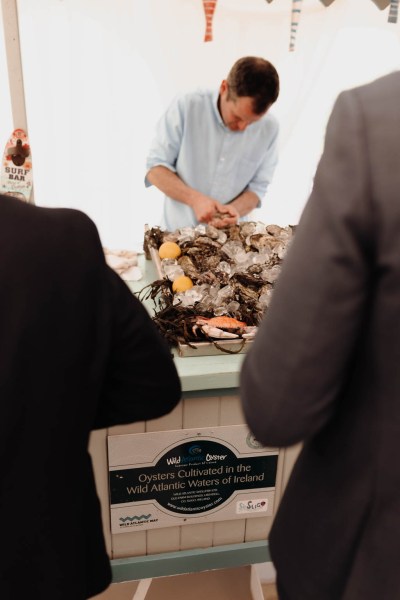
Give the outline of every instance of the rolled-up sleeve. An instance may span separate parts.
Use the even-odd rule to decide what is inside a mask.
[[[183,129],[183,99],[176,97],[167,110],[158,121],[156,128],[155,135],[153,139],[146,159],[146,173],[155,166],[163,166],[176,173],[176,164],[182,141]],[[146,187],[152,186],[146,176],[145,181]]]

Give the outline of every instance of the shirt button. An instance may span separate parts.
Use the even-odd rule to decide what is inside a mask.
[[[226,161],[225,160],[225,157],[221,157],[220,160],[222,162]]]

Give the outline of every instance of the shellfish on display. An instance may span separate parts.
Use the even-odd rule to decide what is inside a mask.
[[[295,226],[281,226],[253,221],[246,221],[220,229],[202,223],[195,227],[184,227],[174,232],[162,231],[158,226],[146,231],[144,247],[158,249],[164,241],[176,242],[182,253],[175,259],[162,260],[161,268],[164,278],[153,282],[148,288],[141,291],[143,299],[152,298],[155,304],[153,320],[164,337],[174,346],[184,342],[189,345],[198,342],[202,339],[212,343],[217,347],[218,340],[240,338],[243,342],[254,337],[264,313],[269,307],[275,284],[279,276],[282,262],[293,237]],[[194,285],[189,289],[176,294],[172,288],[175,278],[183,274],[191,279]]]
[[[258,327],[249,325],[232,317],[221,316],[208,318],[204,317],[197,317],[192,328],[193,333],[196,335],[199,329],[209,337],[215,339],[233,339],[241,337],[245,339],[251,339],[256,335]]]
[[[192,329],[193,333],[197,335],[198,328],[210,338],[219,339],[230,339],[239,338],[241,333],[242,337],[247,333],[247,338],[249,333],[245,331],[248,329],[257,329],[257,327],[248,328],[245,322],[226,316],[219,316],[210,318],[200,317],[195,318],[195,323]]]

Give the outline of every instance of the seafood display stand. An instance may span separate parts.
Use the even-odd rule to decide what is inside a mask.
[[[182,437],[187,431],[245,425],[238,394],[239,373],[245,354],[223,354],[211,356],[181,356],[174,350],[176,366],[181,379],[182,400],[172,413],[158,419],[110,428],[92,432],[90,444],[98,494],[100,499],[106,544],[112,562],[113,582],[137,581],[137,598],[155,599],[165,597],[167,586],[176,600],[187,596],[189,590],[193,600],[207,591],[209,599],[263,599],[262,592],[254,564],[270,561],[267,538],[278,503],[297,454],[297,448],[271,450],[278,454],[275,485],[270,494],[271,499],[269,515],[248,518],[243,514],[234,519],[143,529],[136,527],[122,533],[112,533],[109,481],[109,459],[107,445],[111,440],[125,440],[124,436],[139,434],[167,435],[167,432],[182,432]],[[153,263],[140,255],[139,264],[143,272],[143,280],[128,283],[134,293],[157,278],[157,272]],[[151,302],[146,300],[145,305],[152,312]]]

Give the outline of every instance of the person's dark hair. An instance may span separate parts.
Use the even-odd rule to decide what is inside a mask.
[[[234,100],[238,97],[253,97],[253,109],[256,115],[263,114],[268,108],[272,104],[277,100],[279,93],[279,76],[274,66],[268,61],[260,57],[247,56],[237,60],[231,69],[227,77],[228,87],[228,99]]]

